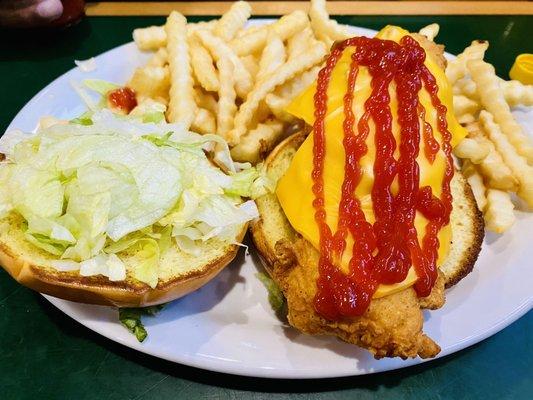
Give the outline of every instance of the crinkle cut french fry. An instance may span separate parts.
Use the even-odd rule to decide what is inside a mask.
[[[278,86],[286,82],[306,70],[319,63],[327,52],[325,45],[318,41],[316,45],[296,60],[290,60],[282,66],[274,73],[270,75],[263,81],[257,84],[241,106],[235,118],[234,136],[238,138],[246,133],[254,113],[262,100]]]
[[[256,77],[256,81],[260,81],[276,70],[285,63],[287,57],[283,41],[274,33],[269,33],[269,37],[266,45],[262,53],[259,63],[259,70]]]
[[[138,98],[142,98],[163,99],[165,104],[169,100],[170,77],[168,67],[161,67],[147,66],[136,69],[127,85],[129,87],[134,90]]]
[[[480,109],[480,104],[473,100],[463,95],[453,95],[453,102],[454,112],[457,117],[459,117],[465,114],[470,114],[475,115]]]
[[[166,46],[167,36],[164,26],[149,26],[151,27],[138,28],[133,31],[133,38],[139,49],[145,51],[151,50],[154,51]],[[195,23],[188,24],[188,29],[192,31],[197,29],[212,30],[218,20],[212,20],[207,22],[203,21]]]
[[[188,28],[191,32],[195,32],[198,30],[206,30],[212,32],[213,30],[217,25],[219,20],[215,19],[208,21],[201,21],[194,23],[192,23],[188,24]]]
[[[280,87],[279,91],[281,96],[288,99],[290,101],[296,97],[315,81],[317,77],[320,70],[320,66],[315,66],[310,69],[297,76],[286,83]]]
[[[253,54],[263,49],[266,43],[269,29],[265,26],[261,26],[260,28],[240,37],[233,39],[229,44],[236,54],[241,57],[248,55]]]
[[[309,14],[311,22],[311,26],[317,38],[325,43],[329,47],[332,41],[339,40],[343,40],[349,37],[350,35],[345,27],[343,27],[335,21],[330,19],[329,15],[326,9],[326,0],[311,0]]]
[[[235,114],[237,110],[236,102],[236,93],[234,87],[234,66],[230,59],[225,54],[221,54],[220,58],[215,62],[219,71],[220,81],[219,98],[217,110],[217,133],[225,139],[231,147],[238,142],[237,138],[233,135],[232,130],[234,123]]]
[[[196,104],[201,108],[205,109],[216,115],[218,108],[217,101],[212,94],[203,92],[201,88],[195,88],[195,92],[194,96]]]
[[[253,25],[243,29],[239,30],[236,35],[236,38],[241,38],[241,37],[249,35],[263,29],[268,29],[268,26],[272,25],[272,23],[268,23],[270,24]]]
[[[308,26],[299,32],[290,37],[287,41],[287,57],[288,59],[296,57],[305,52],[309,45],[314,39],[313,31],[310,26]]]
[[[254,82],[257,81],[257,75],[259,71],[259,63],[255,56],[251,55],[241,57],[241,61],[250,74]]]
[[[477,166],[480,172],[485,178],[489,187],[501,190],[516,192],[518,189],[518,182],[506,164],[502,161],[501,157],[497,151],[491,150],[488,156],[483,159]]]
[[[305,28],[305,27],[309,22],[307,16],[303,11],[298,10],[282,17],[271,25],[262,27],[248,34],[234,39],[230,42],[230,46],[238,56],[245,56],[261,50],[266,44],[269,31],[272,31],[280,37],[283,41]]]
[[[300,10],[296,10],[289,14],[283,16],[267,28],[269,31],[273,31],[277,35],[284,41],[305,28],[309,24],[309,20],[305,12]]]
[[[271,93],[266,96],[265,101],[266,104],[269,108],[274,116],[281,121],[290,122],[294,121],[294,117],[290,114],[285,111],[285,107],[290,103],[290,100],[281,97],[273,93]]]
[[[246,1],[238,1],[233,3],[229,10],[221,16],[212,32],[227,42],[233,39],[239,30],[243,28],[251,14],[251,6]]]
[[[278,88],[275,93],[271,93],[266,96],[265,100],[270,109],[275,116],[282,121],[287,122],[293,122],[295,118],[290,114],[285,111],[285,109],[293,99],[297,96],[313,82],[316,80],[320,67],[316,66],[296,77]]]
[[[519,105],[528,106],[533,106],[533,85],[525,85],[520,82],[515,80],[509,81],[501,81],[500,84],[503,90],[505,99],[511,107]]]
[[[440,29],[440,26],[436,23],[432,23],[420,29],[419,34],[425,36],[428,40],[433,41],[438,34]]]
[[[169,65],[170,79],[169,103],[167,111],[167,117],[170,122],[181,122],[187,130],[193,121],[196,109],[194,98],[193,80],[190,62],[187,39],[187,22],[185,17],[174,10],[167,19],[165,29],[167,36],[167,49]]]
[[[481,143],[471,138],[466,137],[453,150],[455,155],[460,158],[464,159],[468,159],[475,164],[480,163],[488,155],[490,151],[490,147],[486,144]]]
[[[474,115],[469,113],[464,113],[466,114],[458,115],[457,117],[457,121],[462,125],[468,124],[470,123],[474,123],[477,119]]]
[[[453,95],[463,95],[475,101],[479,101],[479,97],[477,93],[476,83],[469,77],[464,77],[457,80],[453,85]]]
[[[482,60],[489,44],[487,41],[482,41],[476,40],[453,60],[449,61],[445,72],[449,82],[453,85],[457,80],[463,78],[468,73],[467,62],[471,60]]]
[[[486,195],[486,188],[484,183],[483,178],[479,172],[476,168],[476,166],[467,160],[463,160],[462,172],[465,177],[470,185],[480,211],[484,211],[487,202]]]
[[[259,124],[256,128],[250,131],[244,136],[240,140],[238,145],[232,148],[231,153],[233,159],[240,162],[250,162],[255,164],[265,157],[268,153],[277,143],[283,133],[283,124],[277,120],[265,123]]]
[[[468,69],[476,85],[482,104],[487,111],[494,116],[494,119],[515,149],[521,156],[525,157],[529,164],[533,163],[533,142],[530,138],[526,136],[521,127],[515,120],[505,99],[493,66],[481,60],[472,60],[467,63]]]
[[[219,85],[218,75],[213,63],[213,60],[208,50],[203,47],[198,38],[194,35],[190,35],[189,40],[191,63],[194,74],[197,80],[206,91],[218,91]]]
[[[216,123],[214,114],[207,110],[203,108],[198,108],[192,126],[193,131],[203,134],[212,134],[216,132]]]
[[[488,112],[484,110],[480,112],[480,121],[485,131],[493,143],[505,162],[511,170],[519,183],[519,188],[517,192],[518,196],[525,200],[529,207],[533,207],[533,167],[528,165],[526,159],[518,154],[498,125],[494,121],[493,116]]]
[[[253,82],[250,74],[243,64],[241,60],[223,40],[213,35],[211,32],[200,30],[196,32],[196,34],[202,43],[210,52],[216,61],[223,57],[228,59],[232,62],[235,76],[234,79],[236,92],[243,100],[253,88]]]
[[[264,100],[259,103],[259,104],[256,111],[255,112],[252,119],[249,124],[250,128],[256,127],[259,123],[261,123],[265,121],[270,117],[271,117],[272,113],[270,109]]]
[[[488,186],[492,188],[503,190],[516,192],[519,186],[517,180],[510,169],[505,163],[492,142],[480,132],[478,135],[470,137],[482,146],[486,146],[490,149],[486,157],[481,160],[477,165],[477,168],[484,178]]]
[[[500,190],[485,186],[484,180],[479,171],[479,165],[475,165],[467,160],[463,161],[462,171],[471,187],[479,209],[484,212],[484,217],[487,228],[497,233],[502,233],[514,224],[515,216],[513,212],[514,206],[508,193]]]
[[[164,27],[160,26],[150,26],[150,27],[134,29],[133,34],[133,38],[136,44],[140,50],[155,50],[166,45],[166,33]]]
[[[507,192],[494,189],[488,189],[486,197],[487,199],[484,216],[486,228],[497,233],[502,233],[511,227],[515,223],[516,217],[513,211],[514,207],[509,194]]]
[[[159,67],[163,67],[167,65],[168,63],[168,55],[165,47],[160,47],[149,60],[146,65],[147,66]]]

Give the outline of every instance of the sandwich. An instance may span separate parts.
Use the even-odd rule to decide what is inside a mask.
[[[143,121],[164,121],[164,115],[120,116],[105,108],[71,121],[53,121],[33,135],[14,131],[3,136],[0,146],[5,159],[0,162],[0,263],[8,273],[20,283],[42,293],[77,302],[125,307],[137,307],[161,304],[185,295],[208,282],[234,258],[250,221],[257,216],[256,206],[249,197],[262,191],[256,168],[232,162],[226,142],[216,135],[200,135],[186,131],[182,125]]]
[[[252,237],[269,274],[286,297],[289,323],[304,334],[331,335],[369,350],[375,357],[430,358],[439,354],[440,347],[423,332],[423,310],[441,308],[445,301],[445,289],[455,285],[471,271],[480,251],[484,233],[483,219],[468,183],[455,166],[450,150],[467,134],[454,117],[451,87],[444,73],[443,49],[423,37],[389,25],[372,38],[358,37],[335,43],[315,82],[291,103],[286,111],[306,122],[307,128],[278,145],[265,161],[266,172],[276,184],[276,190],[256,199],[260,217],[251,224]]]

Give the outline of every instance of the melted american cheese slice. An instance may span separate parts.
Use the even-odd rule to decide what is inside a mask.
[[[347,48],[333,71],[328,89],[328,113],[325,120],[326,144],[326,151],[323,176],[324,182],[325,209],[327,214],[327,224],[335,230],[338,219],[338,207],[341,196],[341,187],[345,173],[345,154],[343,144],[344,97],[353,49]],[[319,232],[314,216],[311,170],[313,169],[313,133],[311,133],[296,153],[286,173],[278,183],[276,193],[283,209],[292,226],[297,231],[316,248],[319,249]],[[360,161],[363,174],[356,191],[367,220],[373,224],[374,220],[371,192],[374,180],[373,167],[376,148],[374,143],[375,127],[371,119],[369,119],[370,133],[367,139],[368,152]],[[452,89],[443,71],[429,55],[424,63],[436,79],[439,89],[438,96],[447,109],[448,130],[452,133],[452,146],[466,136],[466,132],[459,124],[453,114]],[[434,195],[440,197],[446,161],[446,157],[441,148],[437,154],[432,165],[425,158],[423,139],[421,140],[420,151],[417,161],[420,167],[420,187],[431,186]],[[307,89],[288,106],[287,111],[312,126],[314,122],[314,95],[316,91],[316,83]],[[371,77],[366,67],[360,67],[355,88],[353,107],[356,121],[364,114],[364,103],[371,93]],[[418,278],[412,266],[404,281],[390,285],[380,285],[373,298],[382,297],[402,290],[414,284]],[[426,111],[425,119],[433,127],[433,134],[440,144],[442,139],[437,126],[437,114],[426,91],[422,88],[419,98]],[[438,265],[442,263],[448,254],[451,237],[451,228],[449,224],[441,230],[438,237],[440,243]],[[393,131],[398,144],[400,128],[397,121],[397,106],[396,89],[393,82],[389,89],[391,98],[390,105],[393,116]],[[378,38],[398,41],[409,32],[397,27],[388,26],[377,34]],[[353,238],[348,234],[346,248],[340,263],[340,268],[348,272],[348,262],[352,256]],[[415,224],[420,242],[424,234],[427,221],[421,214],[417,212]],[[392,186],[393,193],[398,190],[397,179]],[[396,157],[400,151],[396,149]]]

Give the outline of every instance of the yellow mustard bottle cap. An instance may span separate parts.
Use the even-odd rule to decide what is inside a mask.
[[[516,59],[509,73],[511,79],[520,81],[521,83],[529,85],[533,84],[533,54],[520,54]]]

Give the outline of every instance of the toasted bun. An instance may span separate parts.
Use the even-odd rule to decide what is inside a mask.
[[[453,198],[453,210],[451,215],[452,233],[452,241],[449,255],[444,263],[440,268],[445,278],[445,286],[449,287],[455,284],[471,272],[480,250],[484,235],[484,225],[482,215],[478,209],[470,186],[460,172],[456,171],[451,186]],[[260,216],[259,220],[251,225],[252,237],[256,246],[268,269],[280,261],[275,249],[278,242],[284,240],[294,241],[297,235],[287,219],[275,194],[269,194],[256,200]],[[277,181],[286,171],[295,153],[307,136],[303,133],[298,133],[288,138],[277,146],[266,160],[265,164],[270,176]]]
[[[11,276],[23,285],[40,292],[68,300],[85,303],[123,307],[140,307],[164,303],[183,296],[201,287],[211,280],[227,265],[234,259],[238,250],[238,245],[224,243],[215,239],[206,242],[203,246],[201,255],[194,256],[181,252],[175,245],[161,256],[158,285],[154,289],[132,277],[132,271],[139,260],[134,252],[120,257],[126,263],[127,277],[124,281],[113,282],[101,275],[84,277],[77,272],[61,272],[50,266],[53,256],[35,247],[24,239],[22,228],[22,219],[14,214],[0,220],[0,263]],[[248,224],[244,224],[235,236],[235,242],[242,242]]]

